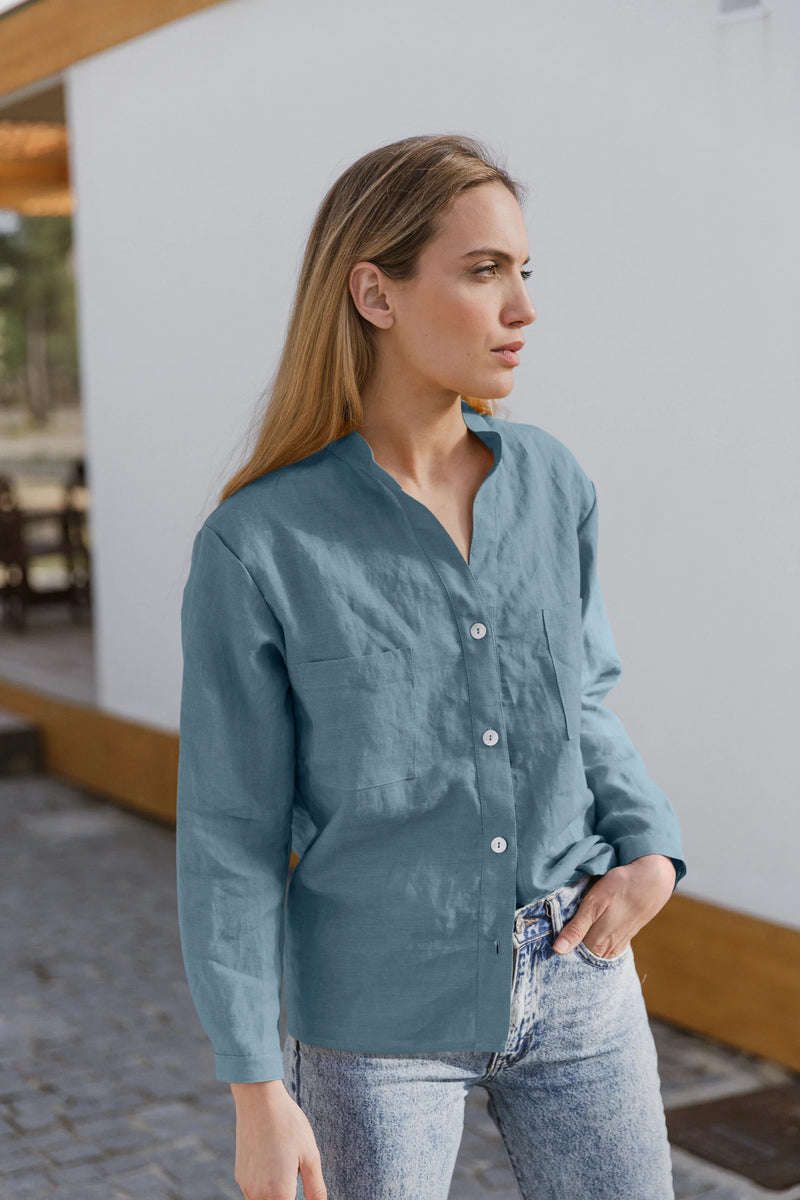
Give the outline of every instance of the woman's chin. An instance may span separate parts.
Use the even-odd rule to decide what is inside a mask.
[[[475,399],[488,400],[502,399],[512,392],[514,385],[514,380],[511,368],[505,368],[502,374],[498,372],[493,380],[485,380],[481,387],[476,383],[468,387],[461,392],[461,396],[469,396]]]

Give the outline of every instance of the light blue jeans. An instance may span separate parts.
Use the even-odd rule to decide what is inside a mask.
[[[564,957],[551,949],[559,930],[574,914],[594,877],[587,875],[577,882],[515,911],[511,1021],[503,1052],[457,1051],[382,1055],[311,1046],[287,1034],[284,1045],[285,1087],[308,1117],[316,1138],[329,1200],[447,1200],[463,1129],[465,1096],[476,1083],[488,1092],[487,1109],[502,1138],[523,1200],[674,1200],[670,1153],[655,1050],[631,946],[611,960],[596,956],[582,944]],[[298,1178],[297,1200],[306,1200],[302,1180]]]

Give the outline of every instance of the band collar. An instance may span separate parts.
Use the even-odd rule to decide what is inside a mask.
[[[399,493],[404,491],[398,481],[376,461],[370,444],[356,429],[330,443],[328,449],[338,457],[381,477],[388,486]],[[460,402],[462,415],[465,425],[476,433],[492,450],[494,457],[494,470],[499,465],[502,449],[502,438],[499,428],[491,426],[485,416],[477,411],[462,398]]]

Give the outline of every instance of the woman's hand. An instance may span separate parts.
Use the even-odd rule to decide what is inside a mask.
[[[591,952],[603,958],[616,957],[624,951],[632,938],[664,906],[674,890],[676,874],[671,858],[658,854],[650,854],[638,858],[626,865],[612,868],[595,882],[586,893],[575,915],[563,928],[554,945],[554,950],[562,955],[568,953],[582,940]]]
[[[246,1200],[295,1200],[297,1189],[297,1174],[301,1173],[306,1200],[327,1200],[327,1190],[322,1176],[320,1156],[311,1126],[303,1111],[289,1094],[282,1079],[264,1082],[231,1084],[236,1107],[236,1144],[234,1177]]]

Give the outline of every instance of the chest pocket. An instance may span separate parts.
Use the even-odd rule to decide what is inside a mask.
[[[408,647],[401,646],[365,655],[296,663],[290,670],[297,729],[298,774],[310,784],[352,790],[374,787],[416,777],[416,694],[412,650]]]
[[[560,699],[563,712],[567,737],[571,739],[580,735],[582,689],[581,682],[582,652],[582,599],[578,598],[563,604],[542,609],[549,654],[555,674]]]

